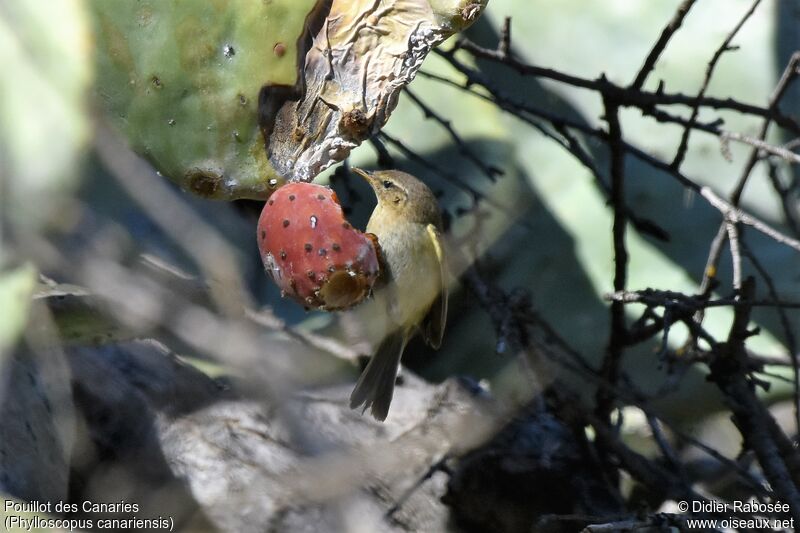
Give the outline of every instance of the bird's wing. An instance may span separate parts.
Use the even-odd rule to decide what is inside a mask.
[[[423,323],[423,335],[427,344],[436,349],[440,347],[442,340],[447,316],[448,298],[448,275],[445,251],[441,234],[434,224],[427,224],[427,230],[428,234],[433,244],[439,262],[440,272],[439,271],[441,292],[434,301]]]

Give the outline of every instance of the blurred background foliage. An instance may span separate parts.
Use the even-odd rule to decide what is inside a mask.
[[[480,250],[488,250],[491,277],[507,290],[518,286],[531,291],[535,308],[577,349],[596,365],[602,357],[608,330],[608,311],[601,295],[613,291],[612,213],[591,175],[570,153],[514,117],[465,92],[421,76],[411,86],[412,91],[449,121],[485,161],[505,170],[495,186],[489,183],[479,170],[460,157],[446,131],[428,119],[409,98],[403,99],[386,131],[435,164],[485,192],[488,197],[479,208],[481,223],[473,213],[454,219],[454,239],[467,234],[478,237]],[[482,20],[470,32],[470,39],[493,49],[505,16],[512,17],[512,50],[525,61],[591,79],[604,75],[621,86],[632,81],[655,38],[680,2],[550,2],[493,1]],[[627,238],[630,254],[629,287],[667,289],[691,294],[698,291],[710,242],[719,227],[719,212],[685,190],[672,178],[628,156],[626,195],[634,211],[665,229],[671,237],[667,243],[630,230]],[[723,56],[706,94],[764,105],[798,38],[792,27],[779,35],[776,21],[790,19],[791,2],[765,2],[734,40],[737,50]],[[711,1],[699,2],[660,59],[645,88],[654,90],[662,79],[668,92],[696,93],[703,79],[708,59],[751,4],[746,1]],[[494,357],[495,340],[489,319],[467,296],[458,300],[443,351],[420,362],[432,377],[441,378],[454,372],[490,377],[509,385],[519,373],[509,354]],[[507,97],[593,125],[602,125],[602,101],[595,93],[518,75],[503,66],[479,61],[476,65]],[[725,195],[731,191],[750,148],[732,144],[729,157],[715,136],[694,133],[683,169],[687,175]],[[658,123],[631,109],[622,113],[624,138],[655,156],[671,159],[678,145],[683,127]],[[790,299],[800,294],[798,263],[793,251],[762,236],[751,235],[752,251],[769,265],[779,293]],[[695,374],[660,400],[661,407],[679,419],[693,419],[698,411],[718,405],[716,392]],[[768,181],[766,165],[758,165],[750,180],[742,206],[773,224],[784,225],[779,202]],[[633,350],[626,358],[626,370],[643,391],[655,393],[668,375],[654,356],[659,347],[657,341]],[[786,353],[777,314],[769,309],[756,314],[762,332],[749,343],[754,352],[778,356]],[[445,189],[444,203],[451,211],[471,205],[466,195],[450,186],[438,174],[400,157],[400,163]],[[733,112],[702,113],[700,121],[723,117],[726,129],[755,135],[762,121]],[[708,312],[704,324],[714,335],[724,336],[730,326],[732,311],[720,308]],[[726,253],[720,266],[718,294],[732,294],[730,260]],[[423,70],[461,80],[441,57],[430,57]],[[597,167],[605,169],[608,163],[605,146],[587,138]],[[365,145],[350,157],[355,165],[369,165],[375,157]],[[676,349],[686,340],[685,332],[674,328],[669,343]],[[791,388],[778,380],[772,390],[774,397],[784,397]],[[633,321],[640,310],[631,306],[628,317]],[[690,110],[671,109],[688,119]]]
[[[612,213],[591,174],[565,150],[492,103],[420,74],[409,88],[414,95],[449,122],[479,159],[504,171],[494,182],[460,152],[447,131],[405,94],[384,132],[429,162],[425,165],[383,139],[397,166],[417,174],[441,194],[442,207],[450,214],[450,241],[469,258],[481,257],[483,270],[502,288],[530,290],[535,309],[595,365],[601,360],[608,338],[608,305],[601,297],[613,288]],[[85,3],[75,0],[52,2],[13,1],[0,3],[0,58],[14,73],[0,81],[0,201],[4,234],[0,258],[0,349],[8,353],[28,311],[33,267],[24,260],[51,246],[75,249],[113,234],[126,244],[117,255],[128,261],[147,253],[198,277],[204,271],[122,190],[90,148],[92,58]],[[467,34],[478,43],[494,48],[505,16],[511,18],[513,52],[527,61],[593,79],[603,74],[619,84],[628,84],[679,1],[616,0],[607,2],[524,0],[492,0],[484,16]],[[667,176],[628,157],[626,196],[635,212],[656,222],[670,234],[668,243],[629,231],[630,289],[657,288],[694,294],[699,286],[709,245],[720,223],[719,213]],[[765,1],[735,40],[739,49],[724,55],[707,94],[764,106],[782,67],[798,43],[796,2]],[[519,386],[514,353],[496,354],[496,339],[489,319],[468,292],[456,289],[443,349],[433,354],[417,342],[405,355],[410,366],[432,380],[459,373],[493,381],[500,394]],[[263,273],[254,237],[258,206],[248,202],[221,203],[182,194],[189,207],[224,236],[255,300],[288,322],[309,330],[335,331],[337,316],[307,312],[280,297]],[[665,51],[646,87],[653,90],[662,79],[668,90],[693,94],[700,86],[708,59],[751,3],[745,0],[706,0],[700,1]],[[589,124],[601,125],[602,103],[594,93],[518,75],[501,66],[480,61],[473,64],[510,97]],[[733,143],[725,154],[717,137],[693,133],[684,169],[687,175],[727,195],[750,149]],[[677,420],[689,421],[719,404],[715,391],[696,372],[660,397],[660,407]],[[623,137],[652,154],[671,158],[683,128],[655,122],[632,110],[623,111]],[[753,250],[768,266],[781,295],[800,300],[800,272],[794,251],[754,233],[749,241]],[[658,340],[627,353],[626,370],[642,390],[655,393],[669,377],[656,356]],[[369,191],[337,166],[316,179],[335,186],[357,225],[364,224],[374,202]],[[785,223],[763,165],[758,165],[744,195],[744,207],[778,227]],[[748,344],[756,353],[784,357],[787,351],[775,311],[766,309],[755,315],[763,331]],[[728,130],[755,134],[761,120],[731,112],[700,113],[701,121],[722,117]],[[707,313],[707,330],[724,337],[733,314],[720,307]],[[97,340],[111,328],[107,320],[80,317],[83,338]],[[441,58],[431,53],[422,70],[459,81],[463,78]],[[374,147],[366,143],[352,153],[348,164],[372,168],[379,165]],[[731,294],[729,257],[722,256],[719,295]],[[70,283],[69,267],[40,264],[42,273]],[[606,147],[586,138],[597,167],[607,168]],[[669,340],[673,349],[683,344],[686,334],[676,325]],[[770,391],[777,400],[790,388],[778,380]],[[74,310],[66,309],[56,321],[70,324]],[[796,111],[797,89],[784,107]],[[477,205],[465,185],[479,192]],[[688,118],[690,109],[675,110]]]
[[[0,323],[0,358],[11,349],[24,329],[37,276],[35,267],[9,248],[9,232],[14,231],[23,237],[28,232],[46,231],[60,220],[59,211],[71,198],[81,174],[80,167],[90,132],[87,110],[87,96],[91,77],[90,42],[86,12],[82,3],[77,0],[57,2],[51,7],[41,3],[4,2],[0,9],[0,59],[8,69],[8,75],[0,84],[0,306],[3,314]]]

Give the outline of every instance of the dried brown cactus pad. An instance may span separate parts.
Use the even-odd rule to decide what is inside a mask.
[[[413,79],[429,51],[450,36],[473,24],[489,0],[334,0],[306,54],[302,72],[304,90],[300,98],[286,100],[280,105],[266,133],[270,161],[278,173],[290,180],[310,181],[325,168],[347,157],[351,149],[382,128],[396,106],[402,88]]]

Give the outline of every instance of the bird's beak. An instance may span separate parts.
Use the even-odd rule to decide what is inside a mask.
[[[360,176],[368,182],[374,189],[374,184],[375,178],[372,173],[356,167],[352,167],[351,170]]]

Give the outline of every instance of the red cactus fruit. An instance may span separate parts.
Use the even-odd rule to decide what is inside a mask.
[[[374,236],[362,233],[347,222],[334,191],[325,186],[295,181],[282,187],[273,193],[263,209],[258,222],[258,244],[262,260],[267,272],[281,289],[281,294],[297,301],[306,307],[331,311],[349,308],[359,303],[367,296],[379,273],[378,253]]]

